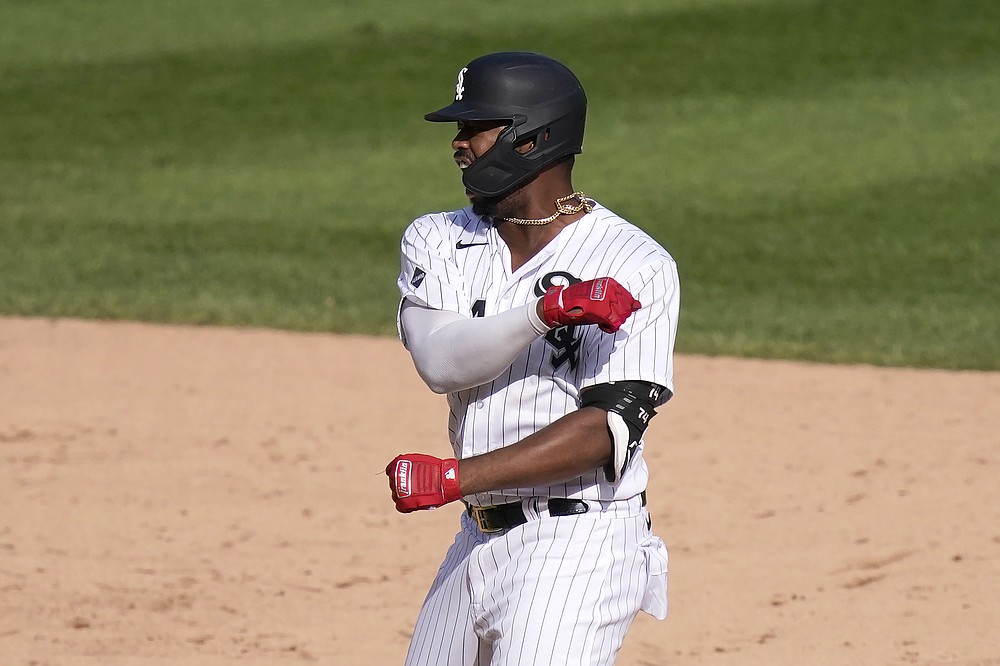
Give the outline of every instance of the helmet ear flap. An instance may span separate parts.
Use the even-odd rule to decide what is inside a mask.
[[[463,173],[463,183],[468,190],[485,197],[501,196],[529,178],[534,172],[534,163],[520,154],[517,148],[517,135],[514,128],[510,127],[500,133],[494,146],[474,161]]]

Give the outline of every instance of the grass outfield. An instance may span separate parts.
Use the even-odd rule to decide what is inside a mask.
[[[464,206],[459,172],[450,160],[451,128],[423,122],[421,114],[449,101],[456,69],[476,55],[499,49],[538,49],[563,60],[581,76],[591,101],[585,154],[578,161],[576,185],[657,236],[678,259],[683,285],[680,351],[951,368],[1000,369],[1000,4],[996,0],[792,1],[709,0],[555,1],[542,13],[537,3],[381,2],[377,3],[109,0],[98,2],[0,0],[0,314],[120,318],[391,334],[394,330],[399,237],[408,221],[420,213]]]

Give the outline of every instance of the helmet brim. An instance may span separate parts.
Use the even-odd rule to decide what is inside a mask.
[[[471,105],[459,100],[447,106],[425,115],[425,120],[433,122],[480,121],[502,121],[513,122],[517,118],[510,113],[510,108],[504,110],[478,105]]]

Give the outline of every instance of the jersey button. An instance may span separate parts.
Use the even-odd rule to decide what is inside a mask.
[[[476,404],[477,409],[482,409],[484,406],[484,402],[482,401],[478,401]]]

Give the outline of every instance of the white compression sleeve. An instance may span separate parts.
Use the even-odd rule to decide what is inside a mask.
[[[401,306],[400,319],[406,344],[418,373],[431,390],[437,393],[449,393],[477,386],[493,380],[505,370],[525,347],[549,329],[537,315],[535,301],[493,316],[478,318],[469,318],[457,313],[430,309],[405,300]]]

